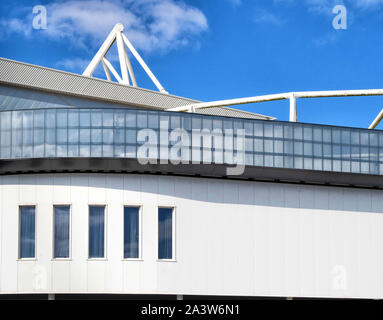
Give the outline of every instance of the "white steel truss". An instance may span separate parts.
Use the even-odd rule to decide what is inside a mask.
[[[135,76],[126,48],[130,51],[161,93],[168,93],[160,83],[123,32],[124,27],[121,23],[117,23],[83,73],[84,76],[92,77],[94,71],[100,63],[102,63],[107,79],[112,82],[111,74],[120,83],[137,87],[137,82]],[[347,90],[325,91],[297,92],[291,92],[243,98],[217,101],[199,103],[188,105],[167,109],[168,111],[189,112],[194,112],[198,109],[221,107],[262,102],[280,100],[290,100],[290,122],[297,122],[297,98],[341,97],[354,96],[379,96],[383,95],[383,89],[366,90]],[[115,41],[117,46],[121,72],[121,77],[105,56]],[[375,129],[383,118],[383,109],[369,127],[369,129]]]
[[[346,90],[324,91],[296,92],[283,93],[250,97],[244,98],[197,103],[168,109],[166,111],[194,112],[198,109],[202,109],[219,107],[232,106],[246,104],[257,103],[269,101],[286,100],[290,100],[290,111],[289,122],[297,122],[297,98],[310,98],[333,97],[367,96],[383,96],[383,89],[366,89],[364,90]],[[383,118],[383,109],[369,127],[369,129],[375,129]]]
[[[84,76],[92,77],[93,73],[99,64],[102,63],[106,76],[108,81],[112,81],[111,73],[118,82],[122,84],[128,85],[132,84],[132,86],[137,87],[137,83],[133,69],[126,49],[127,48],[136,59],[160,92],[164,93],[168,93],[151,71],[129,40],[123,33],[124,28],[121,23],[117,23],[108,36],[83,73]],[[115,41],[117,44],[118,54],[121,72],[121,77],[105,56]]]

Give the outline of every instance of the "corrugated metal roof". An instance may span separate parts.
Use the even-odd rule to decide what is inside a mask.
[[[51,92],[118,103],[137,107],[163,110],[180,106],[198,103],[199,101],[167,94],[145,89],[120,84],[100,79],[88,77],[72,73],[29,64],[2,58],[0,58],[0,82],[5,84]],[[219,107],[215,108],[197,110],[196,113],[240,118],[272,120],[276,118],[224,107]]]

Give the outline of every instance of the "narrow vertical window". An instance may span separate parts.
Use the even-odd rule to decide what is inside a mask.
[[[124,207],[124,259],[138,259],[139,257],[139,217],[139,213],[140,207]]]
[[[104,258],[105,256],[104,252],[105,242],[105,206],[90,206],[89,209],[89,258]]]
[[[35,206],[20,206],[19,238],[20,236],[19,243],[19,258],[35,258]]]
[[[54,206],[54,258],[69,258],[70,252],[70,206]]]
[[[173,229],[173,208],[158,208],[158,259],[173,259]]]

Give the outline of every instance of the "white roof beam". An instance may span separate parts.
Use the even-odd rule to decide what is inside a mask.
[[[120,24],[116,24],[115,26],[109,34],[104,42],[85,70],[83,73],[84,76],[88,76],[90,77],[92,76],[94,71],[102,60],[105,55],[113,44],[116,38],[116,31],[123,29],[122,25]]]
[[[102,61],[104,71],[106,75],[108,81],[112,81],[111,78],[111,76],[108,68],[105,63],[104,58]]]
[[[289,98],[290,102],[290,116],[289,121],[292,122],[297,122],[297,107],[296,98],[294,94],[295,93],[291,93]]]
[[[242,98],[236,99],[224,100],[209,102],[205,102],[194,104],[188,105],[167,109],[169,111],[188,111],[200,109],[227,106],[231,106],[245,104],[255,103],[262,102],[279,100],[288,99],[290,96],[290,94],[273,94],[271,95],[267,95],[252,97]]]
[[[124,51],[126,63],[128,67],[129,74],[132,81],[133,86],[136,87],[137,87],[137,84],[135,76],[130,60],[126,51],[125,49]]]
[[[309,98],[332,97],[362,96],[376,96],[383,95],[383,89],[368,89],[366,90],[349,90],[327,91],[294,92],[266,95],[243,98],[236,99],[222,100],[217,101],[200,103],[189,105],[182,106],[174,108],[168,109],[168,111],[190,111],[192,107],[196,109],[230,106],[271,101],[290,99],[292,94],[296,98]]]
[[[158,89],[159,91],[163,93],[167,93],[167,92],[160,83],[151,71],[147,65],[135,49],[126,36],[122,33],[122,37],[126,45],[131,52],[137,60],[141,66],[145,71],[155,85]]]
[[[369,96],[379,96],[383,95],[383,89],[363,89],[361,90],[346,90],[324,91],[293,92],[259,96],[235,99],[215,101],[211,102],[204,102],[167,109],[167,111],[175,111],[194,112],[194,110],[200,109],[220,107],[230,106],[255,103],[288,99],[290,100],[290,122],[297,122],[297,107],[296,98],[310,98],[333,97]],[[382,111],[370,126],[369,129],[374,129],[383,118],[383,109]]]
[[[104,57],[103,60],[104,63],[107,67],[112,73],[116,79],[119,83],[123,83],[123,81],[117,72],[109,61]]]
[[[117,31],[116,34],[117,46],[121,72],[122,78],[122,83],[129,85],[129,77],[127,67],[125,52],[125,49],[121,34],[121,31]]]
[[[375,119],[371,124],[369,127],[369,129],[375,129],[381,121],[383,118],[383,108],[381,111]]]
[[[120,23],[117,23],[83,73],[84,76],[92,77],[94,71],[101,62],[103,63],[104,70],[109,81],[111,81],[109,70],[112,72],[116,79],[121,79],[117,82],[127,85],[130,85],[130,79],[133,86],[137,88],[137,83],[131,62],[125,47],[126,46],[137,60],[159,91],[163,93],[168,93],[163,87],[154,75],[128,39],[123,33],[124,26]],[[116,40],[117,44],[118,54],[121,72],[121,78],[115,71],[115,70],[109,62],[105,62],[104,60],[107,53]]]

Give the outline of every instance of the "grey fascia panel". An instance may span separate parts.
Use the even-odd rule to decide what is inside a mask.
[[[160,174],[168,174],[178,176],[188,176],[212,178],[221,178],[227,180],[242,180],[263,181],[283,183],[290,183],[309,184],[329,186],[382,189],[383,183],[383,176],[379,175],[358,174],[350,173],[339,173],[298,169],[274,168],[251,166],[247,166],[243,174],[238,176],[227,176],[227,171],[228,165],[192,164],[182,164],[176,165],[170,164],[153,164],[157,162],[149,162],[144,166],[136,159],[114,158],[27,158],[23,159],[0,160],[0,175],[36,173],[55,173],[78,172],[121,173]]]

